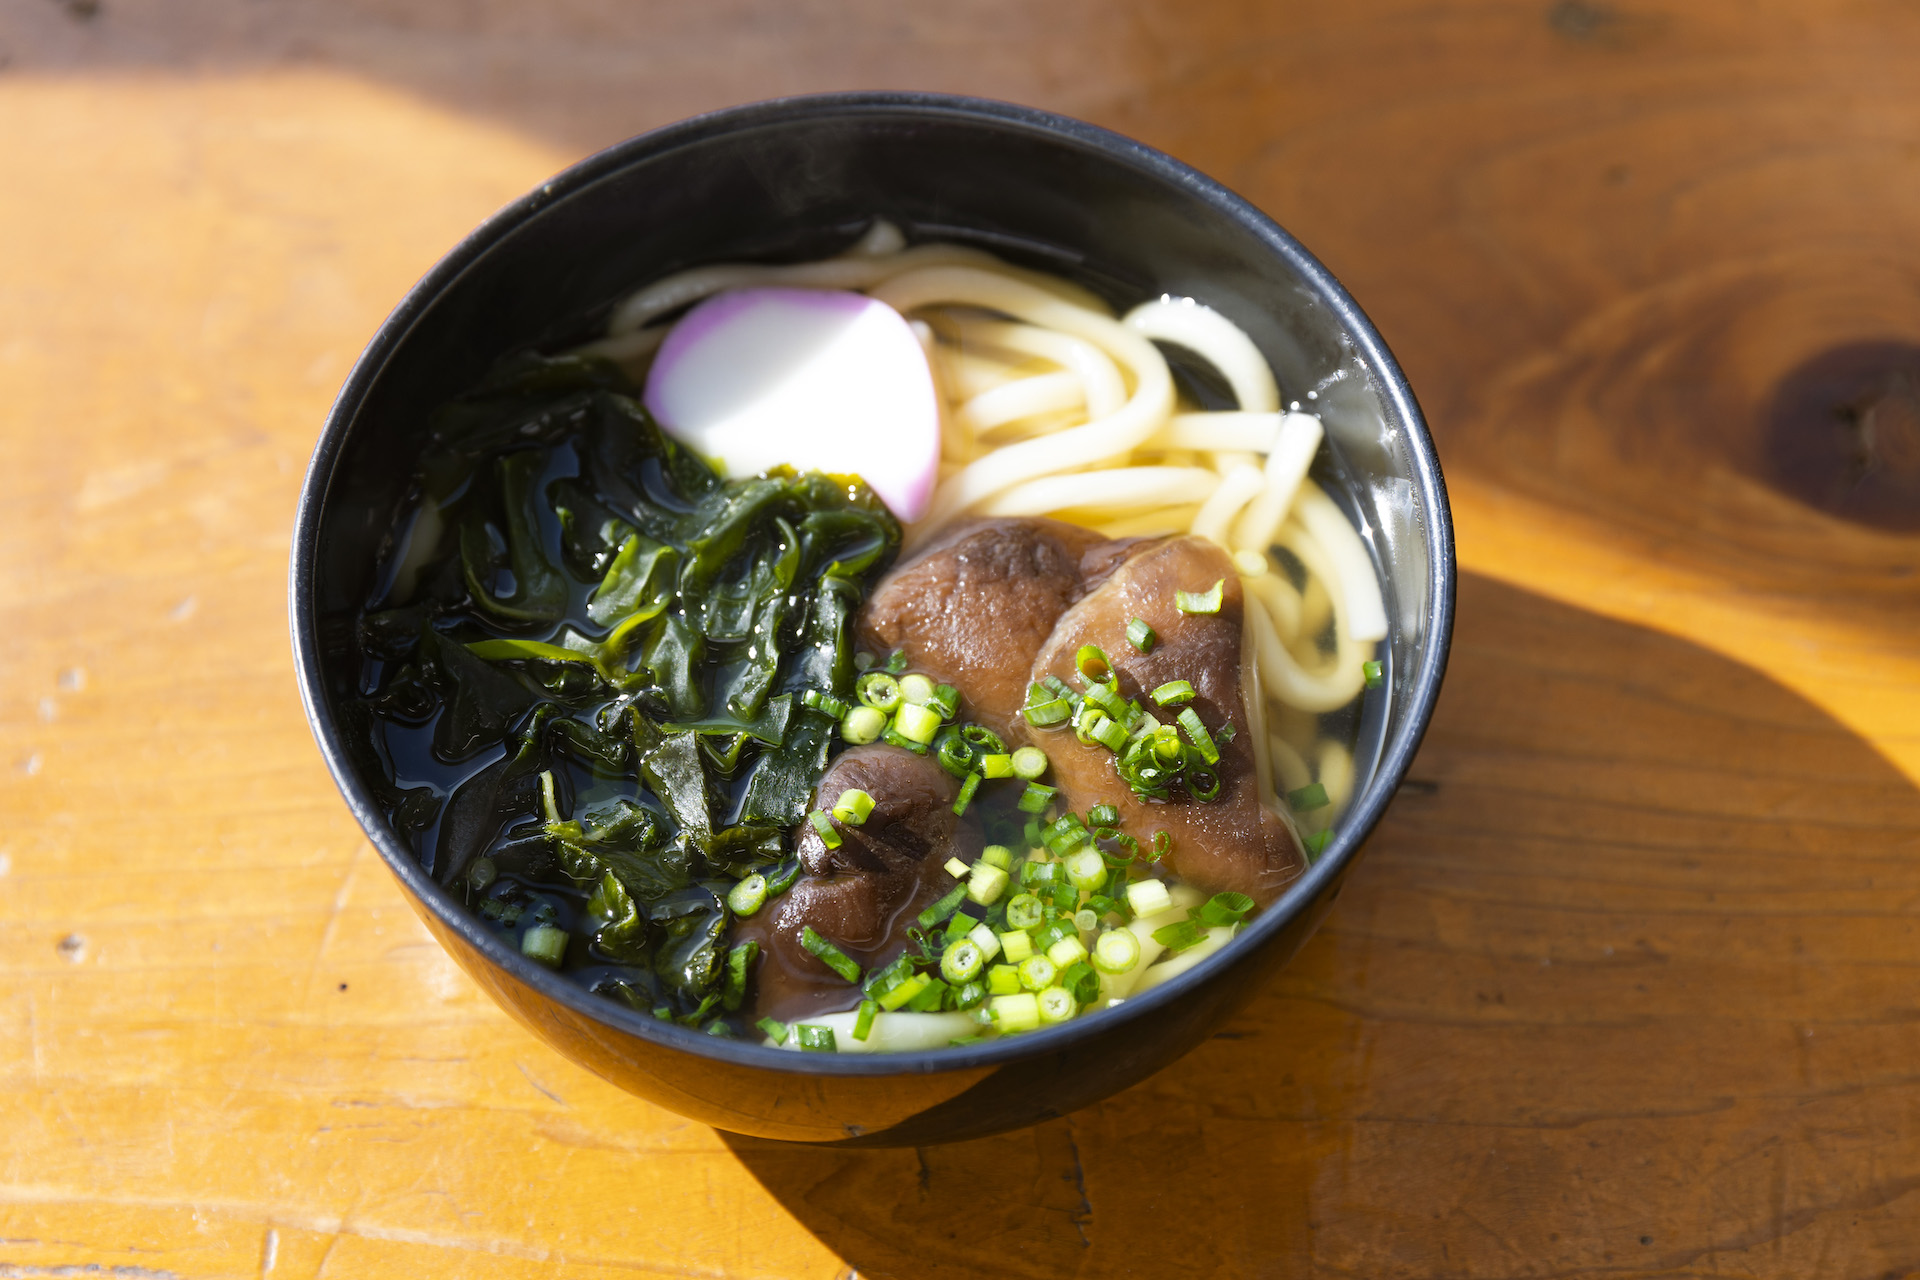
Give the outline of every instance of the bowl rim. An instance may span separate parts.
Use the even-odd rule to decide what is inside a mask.
[[[474,950],[522,984],[585,1019],[659,1046],[722,1062],[807,1076],[892,1076],[987,1070],[1061,1051],[1076,1037],[1123,1030],[1245,962],[1338,881],[1402,783],[1431,718],[1448,660],[1455,602],[1456,564],[1450,508],[1433,440],[1411,387],[1378,331],[1334,275],[1272,218],[1220,183],[1155,148],[1096,125],[1028,106],[964,95],[862,91],[791,96],[718,109],[642,133],[592,154],[495,212],[451,249],[405,294],[360,354],[330,409],[303,480],[291,545],[288,588],[291,638],[302,706],[329,772],[365,834],[409,895]],[[354,766],[327,698],[321,667],[315,586],[317,548],[326,501],[349,432],[387,364],[434,302],[498,243],[542,212],[639,161],[735,132],[776,125],[862,116],[959,120],[1068,144],[1176,188],[1238,223],[1284,261],[1339,324],[1403,426],[1424,519],[1420,520],[1429,561],[1426,636],[1407,690],[1408,718],[1386,742],[1371,780],[1328,849],[1240,937],[1176,978],[1097,1017],[974,1045],[893,1054],[812,1054],[707,1034],[660,1021],[590,992],[510,948],[423,871],[393,831]]]

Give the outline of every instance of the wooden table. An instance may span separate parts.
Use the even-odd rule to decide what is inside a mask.
[[[1370,0],[1334,6],[1194,0],[636,5],[19,0],[0,11],[0,1063],[0,1277],[1009,1276],[1893,1276],[1920,1273],[1920,10],[1904,0]],[[415,277],[482,215],[593,147],[699,109],[781,92],[855,86],[953,88],[1031,101],[1130,131],[1216,174],[1283,220],[1349,284],[1402,358],[1430,413],[1453,489],[1464,570],[1452,673],[1424,752],[1327,927],[1219,1039],[1124,1096],[1026,1133],[922,1152],[837,1152],[729,1138],[617,1093],[510,1025],[429,940],[338,800],[303,724],[290,669],[283,588],[294,494],[331,393],[379,319]]]

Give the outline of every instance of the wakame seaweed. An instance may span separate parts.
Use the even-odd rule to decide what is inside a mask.
[[[363,694],[345,716],[378,797],[427,870],[512,941],[538,923],[568,930],[564,967],[588,986],[658,1017],[728,1032],[728,890],[740,877],[779,866],[836,737],[833,717],[802,702],[807,690],[848,698],[854,674],[851,617],[899,546],[899,525],[859,479],[783,470],[732,482],[658,430],[620,369],[603,361],[521,355],[434,416],[407,521],[397,528],[381,594],[359,618]]]

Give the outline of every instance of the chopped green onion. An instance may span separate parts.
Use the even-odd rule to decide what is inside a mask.
[[[933,698],[935,683],[927,676],[917,673],[902,677],[898,683],[900,696],[905,702],[924,706]]]
[[[1012,766],[1014,775],[1028,781],[1035,781],[1046,773],[1049,762],[1044,750],[1031,746],[1018,749],[1012,755]]]
[[[957,908],[966,895],[966,886],[958,885],[922,911],[917,918],[918,926],[923,929],[931,928],[945,921]]]
[[[1210,803],[1218,797],[1222,784],[1218,774],[1212,769],[1196,766],[1189,769],[1184,778],[1185,785],[1192,796],[1203,803]]]
[[[1018,969],[1020,980],[1023,987],[1031,991],[1040,991],[1051,985],[1057,974],[1057,966],[1044,955],[1035,954],[1020,963]]]
[[[906,1007],[911,1011],[924,1012],[937,1011],[941,1006],[949,989],[946,983],[938,979],[927,976],[925,986],[915,995],[907,1001]]]
[[[1180,768],[1178,764],[1160,759],[1152,743],[1143,740],[1135,742],[1116,763],[1116,769],[1137,797],[1164,800],[1170,798],[1170,785],[1179,778]]]
[[[1127,746],[1128,734],[1121,724],[1111,719],[1101,717],[1100,723],[1092,730],[1092,736],[1095,741],[1117,754]]]
[[[1101,934],[1096,943],[1093,954],[1093,964],[1102,972],[1115,975],[1130,972],[1138,962],[1141,953],[1138,940],[1131,930],[1122,928],[1110,930]]]
[[[776,1046],[784,1044],[789,1034],[789,1028],[784,1024],[770,1017],[764,1017],[756,1024]]]
[[[982,774],[970,772],[962,783],[952,811],[957,815],[964,815],[971,803],[982,781]]]
[[[987,983],[990,994],[997,996],[1017,994],[1021,989],[1017,968],[1010,964],[998,964],[991,967],[987,972]]]
[[[966,739],[962,731],[957,727],[949,725],[941,729],[934,742],[934,746],[938,760],[944,770],[956,778],[963,778],[975,770],[976,763],[981,753],[975,745]]]
[[[889,656],[886,662],[886,672],[897,675],[905,671],[909,665],[907,657],[903,648],[897,648]]]
[[[1099,977],[1093,966],[1084,959],[1074,963],[1061,972],[1059,985],[1072,994],[1077,1004],[1084,1005],[1091,1004],[1099,998],[1100,986]]]
[[[1153,628],[1142,619],[1135,617],[1129,621],[1126,634],[1129,641],[1140,653],[1149,653],[1156,643],[1157,635]]]
[[[1011,870],[1013,855],[1011,850],[1003,845],[988,845],[982,851],[980,860],[1003,870]]]
[[[797,859],[790,857],[765,871],[768,898],[774,897],[786,891],[799,878],[801,867]]]
[[[1092,932],[1097,928],[1102,913],[1094,909],[1089,905],[1078,910],[1073,917],[1075,928],[1083,932]],[[1094,900],[1089,898],[1090,903]]]
[[[1289,792],[1287,797],[1290,807],[1297,811],[1308,812],[1325,807],[1331,802],[1323,783],[1315,782],[1308,786]]]
[[[894,713],[894,727],[902,735],[924,746],[931,743],[940,730],[941,722],[939,714],[921,705],[903,702]]]
[[[1152,932],[1154,941],[1161,943],[1170,954],[1177,954],[1198,944],[1208,936],[1204,927],[1192,920],[1184,920],[1167,925]]]
[[[521,941],[522,954],[549,968],[559,968],[570,940],[570,934],[551,924],[542,923],[534,925],[525,931]]]
[[[989,993],[989,988],[984,980],[977,978],[959,986],[954,989],[951,1001],[952,1008],[963,1011],[975,1008],[985,1001]]]
[[[1194,710],[1190,707],[1182,710],[1178,717],[1179,726],[1184,729],[1203,759],[1210,765],[1219,763],[1220,755],[1212,737]]]
[[[1090,704],[1110,717],[1123,723],[1131,723],[1132,712],[1126,700],[1121,697],[1114,686],[1102,683],[1096,683],[1089,686],[1085,695],[1085,702]]]
[[[1055,918],[1050,912],[1047,917],[1048,922],[1034,934],[1034,944],[1037,950],[1046,951],[1064,938],[1075,935],[1076,931],[1072,921]]]
[[[854,665],[857,670],[863,673],[873,667],[879,660],[877,655],[864,651],[857,651],[854,657]]]
[[[853,745],[865,745],[878,740],[888,724],[885,713],[875,708],[863,705],[851,709],[842,720],[841,733],[844,740]]]
[[[1167,909],[1172,906],[1171,896],[1164,881],[1153,878],[1131,882],[1127,887],[1126,894],[1130,908],[1135,916],[1148,916]]]
[[[865,1042],[868,1038],[879,1009],[878,1003],[870,999],[861,1001],[852,1035],[855,1040]]]
[[[957,857],[952,857],[947,860],[945,867],[948,873],[957,879],[966,879],[969,873],[969,867],[965,862]]]
[[[1032,938],[1026,932],[1017,930],[999,934],[1003,957],[1008,963],[1016,965],[1030,957],[1033,953]]]
[[[1031,860],[1021,865],[1019,878],[1022,886],[1045,885],[1053,883],[1058,872],[1056,864],[1045,861]]]
[[[1063,970],[1087,958],[1088,952],[1077,936],[1070,934],[1059,939],[1046,949],[1047,958]]]
[[[851,710],[849,704],[831,694],[815,689],[806,689],[802,695],[803,706],[820,710],[837,720],[844,718]]]
[[[469,867],[466,877],[468,884],[477,891],[488,889],[497,877],[497,865],[493,859],[484,856],[476,859]]]
[[[1180,705],[1192,701],[1196,694],[1195,689],[1189,681],[1183,680],[1166,682],[1154,689],[1150,695],[1151,699],[1159,706]]]
[[[1362,668],[1365,685],[1368,689],[1376,689],[1380,687],[1383,681],[1382,663],[1370,660],[1363,663]]]
[[[962,938],[970,935],[970,931],[976,926],[975,918],[962,911],[957,911],[949,919],[944,930],[944,942],[950,944]]]
[[[746,917],[753,915],[764,903],[769,895],[767,880],[762,874],[754,873],[741,880],[729,891],[727,899],[728,906],[737,916]]]
[[[1172,851],[1172,838],[1169,832],[1165,830],[1155,831],[1150,846],[1150,860],[1157,861],[1163,858]]]
[[[1216,894],[1199,908],[1199,921],[1210,927],[1219,927],[1237,923],[1255,907],[1255,901],[1250,896],[1237,892],[1228,891]]]
[[[991,906],[998,901],[1010,884],[1010,877],[1008,871],[983,860],[974,865],[967,886],[967,894],[970,899],[981,906]]]
[[[877,997],[878,1003],[883,1010],[896,1011],[913,999],[922,995],[931,985],[932,979],[926,974],[913,974]]]
[[[1030,724],[1036,727],[1046,727],[1059,724],[1070,719],[1074,713],[1071,703],[1065,699],[1055,698],[1043,703],[1025,706],[1022,711]]]
[[[860,980],[860,967],[836,946],[808,925],[803,927],[801,940],[804,949],[819,959],[847,982],[857,984]]]
[[[1037,815],[1043,813],[1057,792],[1056,788],[1035,783],[1029,783],[1017,804],[1020,811]]]
[[[1078,1005],[1073,996],[1065,987],[1052,986],[1038,993],[1037,1002],[1040,1021],[1044,1024],[1053,1025],[1072,1019],[1078,1013]]]
[[[1075,814],[1067,813],[1050,825],[1044,834],[1044,842],[1050,853],[1060,856],[1086,843],[1091,837],[1086,827]]]
[[[1312,833],[1304,838],[1303,843],[1307,852],[1311,856],[1316,857],[1324,851],[1330,842],[1332,831],[1328,829]]]
[[[1117,825],[1121,818],[1116,807],[1110,804],[1100,803],[1089,807],[1087,818],[1088,823],[1095,827],[1109,827]]]
[[[1012,755],[1004,753],[983,755],[980,759],[981,774],[988,779],[998,779],[1014,776],[1013,761]]]
[[[1007,753],[1007,746],[999,736],[990,730],[978,724],[966,724],[961,730],[963,736],[969,742],[984,752],[999,753]]]
[[[952,720],[957,715],[959,699],[958,691],[954,686],[942,683],[936,686],[933,694],[925,705],[939,712],[945,720]]]
[[[1106,862],[1097,848],[1087,847],[1076,852],[1068,858],[1065,865],[1068,882],[1077,890],[1092,891],[1104,885],[1107,874]]]
[[[992,1019],[1002,1033],[1010,1034],[1034,1030],[1040,1025],[1041,1015],[1037,998],[1031,993],[996,995],[991,1002]]]
[[[863,789],[850,788],[841,792],[832,809],[832,817],[847,825],[859,826],[864,824],[874,807],[873,797]]]
[[[928,745],[908,737],[897,730],[893,725],[889,724],[881,734],[881,740],[887,744],[909,750],[918,755],[925,756],[929,749]]]
[[[979,974],[984,966],[985,959],[978,947],[969,941],[963,941],[947,948],[941,960],[941,974],[951,983],[957,985],[969,982]]]
[[[1001,945],[998,936],[986,922],[982,921],[974,925],[966,936],[979,948],[985,961],[991,962],[1001,954]]]
[[[1175,599],[1176,607],[1184,614],[1218,614],[1222,606],[1224,579],[1218,581],[1205,593],[1192,593],[1184,591],[1176,591]]]
[[[1046,675],[1030,684],[1025,702],[1026,707],[1038,707],[1056,701],[1064,701],[1076,708],[1082,699],[1077,691],[1056,676]]]
[[[808,819],[827,849],[836,849],[842,846],[842,839],[828,814],[820,809],[809,812]]]
[[[1097,646],[1089,644],[1079,648],[1075,661],[1076,668],[1084,678],[1091,682],[1104,682],[1112,678],[1111,664],[1102,650]]]
[[[872,671],[860,677],[855,684],[856,696],[862,704],[885,713],[892,713],[901,703],[901,684],[885,671]]]
[[[1038,926],[1043,918],[1040,900],[1035,895],[1023,892],[1017,895],[1008,902],[1006,910],[1006,920],[1010,929],[1024,931]]]
[[[876,999],[890,991],[914,975],[915,969],[912,958],[904,952],[888,964],[869,973],[862,986],[867,995]]]
[[[837,1052],[835,1033],[831,1027],[811,1024],[797,1024],[792,1029],[800,1049],[804,1051],[821,1052]]]

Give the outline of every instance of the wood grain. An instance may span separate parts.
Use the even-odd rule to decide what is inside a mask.
[[[1899,0],[1299,4],[717,3],[708,6],[175,0],[25,0],[0,12],[0,808],[0,1276],[806,1276],[1894,1276],[1920,1274],[1920,652],[1920,542],[1906,513],[1900,352],[1919,346],[1920,9]],[[592,147],[696,110],[775,93],[858,85],[979,91],[1070,111],[1133,133],[1215,173],[1279,216],[1354,289],[1404,362],[1431,415],[1454,493],[1465,576],[1453,673],[1426,749],[1325,930],[1221,1038],[1121,1098],[1027,1133],[921,1152],[826,1152],[723,1137],[611,1090],[520,1033],[431,944],[337,800],[299,716],[284,631],[284,556],[300,469],[351,357],[410,282],[484,214]],[[1849,449],[1876,404],[1878,491],[1782,476],[1777,405],[1833,352],[1866,347],[1868,390],[1822,382],[1793,438]]]

